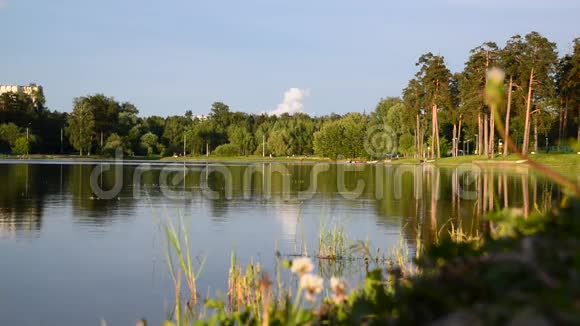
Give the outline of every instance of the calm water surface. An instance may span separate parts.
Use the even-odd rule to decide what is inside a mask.
[[[138,318],[146,317],[153,326],[159,323],[168,313],[174,296],[165,257],[165,239],[161,224],[171,220],[176,225],[180,216],[188,228],[193,255],[206,261],[197,286],[201,293],[225,292],[231,252],[235,252],[242,262],[258,261],[273,275],[276,269],[276,251],[286,258],[305,250],[315,253],[320,225],[341,225],[352,240],[368,240],[373,247],[388,253],[401,244],[412,254],[418,241],[430,242],[437,236],[445,236],[452,221],[473,234],[486,225],[483,218],[486,211],[508,206],[521,209],[524,214],[547,207],[562,196],[559,187],[523,167],[479,170],[470,166],[442,168],[414,165],[401,167],[328,165],[316,175],[317,167],[311,164],[190,164],[152,165],[135,177],[139,163],[119,165],[116,173],[97,163],[37,162],[2,161],[0,165],[0,325],[27,325],[48,324],[73,325],[98,324],[102,318],[110,325],[133,325]],[[116,175],[122,174],[120,192],[111,199],[99,199],[91,187],[91,173],[95,168],[103,173],[96,176],[95,182],[104,189],[114,188]],[[340,274],[354,283],[361,281],[361,270],[346,268],[319,271],[328,274]],[[578,167],[563,171],[578,182]],[[258,172],[246,173],[251,168]]]

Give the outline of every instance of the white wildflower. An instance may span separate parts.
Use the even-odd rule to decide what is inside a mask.
[[[303,276],[304,274],[312,272],[314,270],[314,266],[313,265],[308,257],[299,257],[301,258],[297,258],[292,261],[291,269],[292,273],[299,274],[297,275]]]
[[[330,285],[331,289],[334,294],[332,298],[335,303],[338,304],[343,302],[347,300],[347,297],[346,292],[347,286],[346,282],[336,277],[332,277],[330,280]]]
[[[300,279],[300,287],[305,291],[305,295],[306,299],[310,301],[314,301],[316,294],[318,294],[323,290],[324,280],[320,277],[316,275],[312,274],[303,274]]]

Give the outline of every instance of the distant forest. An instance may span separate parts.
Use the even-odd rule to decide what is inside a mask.
[[[313,155],[323,157],[370,158],[392,153],[410,157],[436,157],[461,155],[470,143],[470,154],[490,155],[497,153],[508,154],[506,146],[502,146],[503,135],[498,134],[483,96],[488,70],[500,67],[505,73],[505,98],[501,116],[511,137],[524,153],[545,150],[572,150],[580,141],[580,38],[573,40],[573,51],[559,56],[555,44],[537,32],[532,32],[524,36],[514,35],[502,47],[491,41],[472,49],[462,71],[453,73],[447,67],[443,56],[426,53],[420,56],[416,64],[417,72],[409,81],[401,96],[383,98],[370,114],[356,113],[336,114],[314,117],[302,113],[281,115],[251,114],[231,110],[228,105],[218,102],[213,104],[207,116],[199,117],[188,111],[182,116],[161,116],[140,117],[138,108],[131,103],[121,102],[102,94],[82,96],[74,99],[72,113],[53,112],[45,106],[44,94],[5,93],[0,95],[0,152],[19,154],[34,153],[51,154],[110,155],[119,149],[132,156],[170,156],[176,153],[194,155],[243,156],[255,155],[292,156]]]

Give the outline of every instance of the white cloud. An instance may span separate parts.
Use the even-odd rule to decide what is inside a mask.
[[[271,115],[281,115],[285,113],[291,114],[304,112],[303,100],[309,95],[309,91],[304,89],[296,88],[290,88],[284,93],[284,97],[283,102],[278,105],[276,109],[269,113]]]

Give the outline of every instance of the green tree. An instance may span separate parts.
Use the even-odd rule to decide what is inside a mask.
[[[0,123],[6,123],[11,122],[19,126],[27,126],[33,123],[37,124],[39,116],[39,112],[32,97],[22,92],[8,92],[6,93],[0,94]]]
[[[277,132],[271,133],[268,139],[267,144],[268,151],[275,156],[285,156],[289,154],[289,149],[287,144],[287,140],[288,134],[284,131]]]
[[[79,97],[74,100],[75,106],[82,105],[90,110],[93,116],[93,124],[94,132],[97,137],[95,139],[101,148],[101,141],[104,141],[111,133],[115,133],[119,131],[119,114],[121,111],[121,105],[111,97],[108,97],[102,94],[96,94],[87,96]]]
[[[349,113],[344,118],[339,121],[343,129],[343,153],[341,153],[347,157],[356,158],[368,157],[370,153],[367,153],[364,146],[367,128],[369,122],[368,120],[368,116],[358,113]]]
[[[407,156],[411,154],[415,151],[414,146],[414,136],[409,133],[405,133],[400,137],[399,144],[399,152],[403,154],[405,156]]]
[[[136,106],[128,102],[126,102],[121,104],[119,108],[118,119],[118,123],[115,129],[119,135],[126,136],[129,134],[127,133],[139,123],[139,116],[138,118],[139,111]]]
[[[422,157],[424,140],[427,127],[427,123],[425,115],[424,104],[425,97],[424,88],[418,79],[415,78],[410,80],[407,87],[403,91],[403,99],[405,106],[410,113],[409,122],[414,124],[414,146],[417,159],[418,158]]]
[[[473,135],[477,135],[477,153],[487,155],[491,150],[490,145],[493,145],[494,132],[493,121],[489,109],[485,104],[484,97],[484,93],[487,71],[493,67],[498,67],[500,59],[500,52],[497,45],[492,42],[486,42],[481,45],[471,50],[469,58],[465,63],[463,72],[458,77],[458,85],[457,106],[461,108],[460,112],[453,120],[457,123],[459,115],[462,117],[467,116],[467,124],[476,131]],[[453,149],[457,152],[457,146]]]
[[[575,38],[574,45],[572,54],[567,54],[559,60],[556,73],[556,88],[558,100],[558,106],[559,110],[558,117],[559,122],[558,129],[558,144],[568,137],[569,123],[575,120],[577,126],[576,135],[579,143],[580,141],[580,62],[580,38]],[[572,111],[576,109],[576,114]]]
[[[421,56],[416,64],[420,68],[416,76],[424,88],[425,104],[431,108],[431,117],[432,137],[434,141],[433,145],[432,156],[435,156],[435,149],[437,158],[441,156],[440,143],[438,115],[439,110],[446,107],[449,108],[451,103],[449,88],[449,83],[451,78],[451,74],[449,70],[446,66],[443,57],[435,55],[429,52]]]
[[[163,117],[157,116],[151,116],[144,119],[144,123],[143,123],[146,130],[155,134],[160,140],[163,136],[165,125],[165,120]]]
[[[163,137],[166,141],[169,146],[170,150],[174,151],[181,152],[184,140],[184,135],[190,123],[185,117],[181,116],[171,116],[166,119],[164,128]]]
[[[329,157],[335,160],[338,156],[343,155],[342,140],[342,127],[338,120],[336,121],[328,121],[324,123],[322,127],[319,131],[314,134],[314,142],[313,147],[316,154],[323,157]]]
[[[351,113],[338,120],[330,121],[325,122],[320,130],[314,134],[314,150],[317,155],[329,157],[335,159],[341,156],[351,158],[369,157],[371,153],[367,153],[365,147],[365,142],[367,127],[369,123],[368,116],[358,113]]]
[[[154,152],[158,145],[158,136],[151,132],[149,132],[141,136],[141,146],[147,149],[147,155],[150,156],[154,154]]]
[[[516,35],[509,39],[504,48],[500,51],[501,59],[501,65],[509,80],[507,87],[507,101],[505,117],[505,128],[504,139],[509,139],[512,129],[516,129],[519,124],[517,119],[513,120],[512,117],[515,110],[511,108],[519,109],[522,102],[518,99],[525,97],[522,87],[520,87],[520,83],[522,71],[521,66],[526,45],[523,39],[520,35]],[[506,156],[510,150],[506,144],[503,155]],[[520,107],[524,107],[524,103]],[[517,138],[516,143],[519,141]]]
[[[522,70],[520,74],[521,76],[520,87],[527,87],[526,106],[524,120],[524,135],[522,147],[522,153],[525,154],[528,152],[531,122],[532,107],[542,100],[553,96],[554,92],[554,77],[557,60],[556,45],[535,31],[525,35],[525,44],[524,51],[521,56],[522,60],[520,66]]]
[[[238,147],[241,151],[241,155],[248,155],[252,153],[255,148],[254,141],[252,134],[245,126],[231,125],[228,129],[228,136],[230,143]]]
[[[216,102],[212,104],[211,111],[209,115],[209,120],[212,124],[212,131],[211,138],[209,143],[214,147],[223,144],[227,142],[227,130],[232,122],[234,116],[233,115],[229,108],[229,106],[221,102]]]
[[[79,153],[82,157],[84,151],[89,155],[90,155],[92,140],[95,130],[95,121],[93,113],[90,107],[85,101],[75,100],[73,112],[68,117],[66,130],[71,144]]]
[[[16,141],[21,135],[21,133],[20,128],[13,123],[8,123],[6,124],[1,124],[0,127],[0,139],[6,142],[10,147],[14,146],[14,145]]]
[[[400,98],[388,98],[380,101],[374,112],[371,113],[370,124],[374,126],[382,126],[376,130],[381,130],[382,134],[382,137],[385,141],[384,149],[389,152],[397,152],[399,137],[403,134],[414,128],[414,120],[412,114],[407,109]]]

